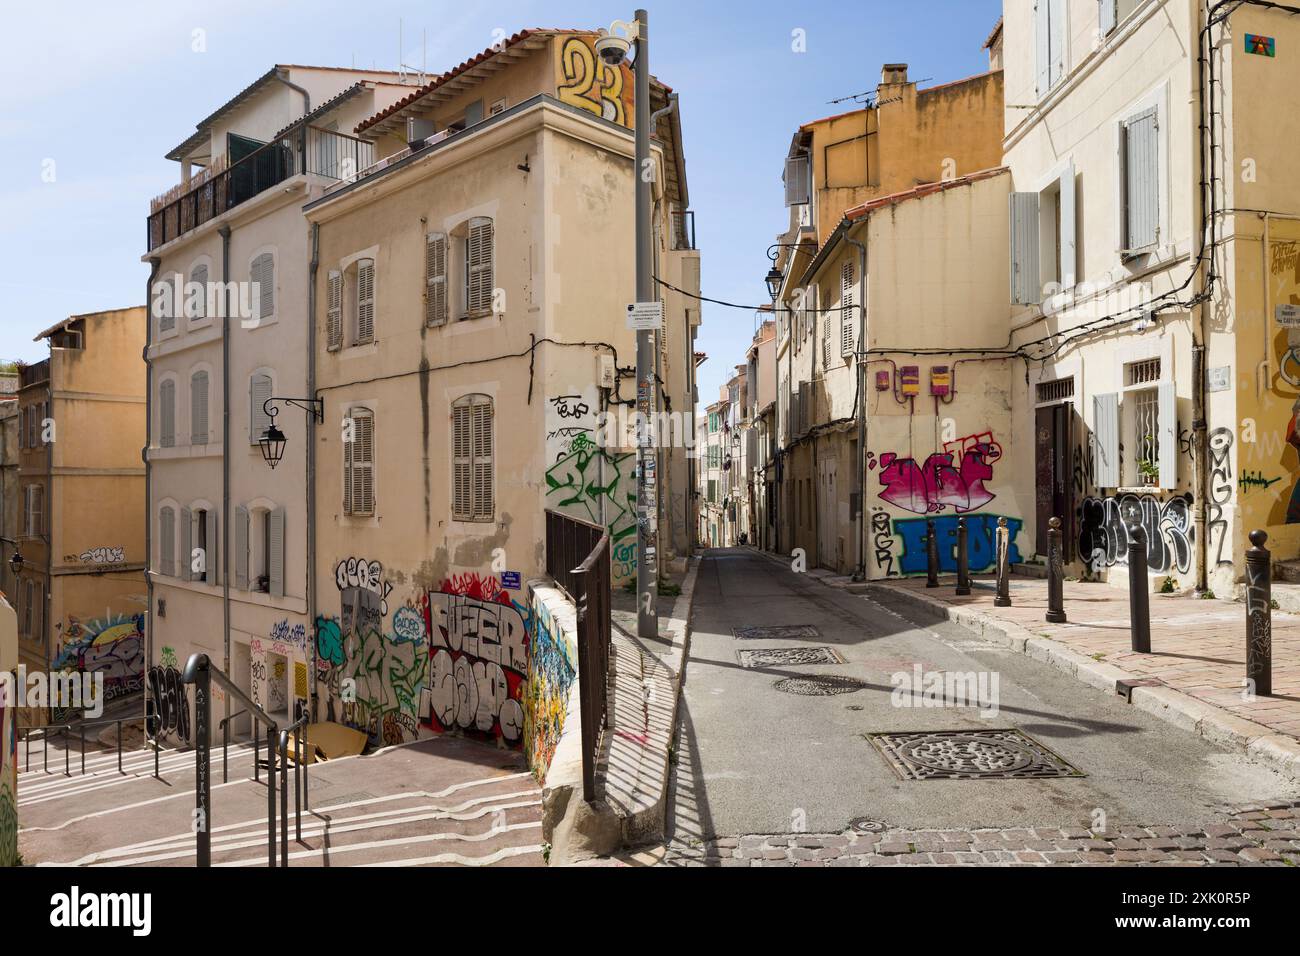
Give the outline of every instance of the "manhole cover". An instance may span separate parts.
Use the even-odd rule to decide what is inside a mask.
[[[791,677],[776,681],[774,687],[781,692],[804,696],[830,696],[851,693],[860,690],[866,686],[865,682],[853,678],[829,675],[811,675],[806,677]]]
[[[763,639],[774,640],[794,640],[819,639],[821,635],[815,626],[806,624],[795,625],[765,625],[741,627],[734,627],[733,632],[736,639],[745,640]]]
[[[1086,775],[1045,746],[1017,730],[991,730],[987,731],[955,731],[920,733],[876,733],[866,735],[899,775],[905,780],[1079,777]]]
[[[886,828],[883,822],[872,820],[865,818],[857,818],[849,822],[851,828],[860,832],[883,832]]]
[[[827,664],[837,664],[844,663],[844,658],[831,648],[823,646],[811,647],[743,649],[737,651],[737,659],[741,666],[747,668],[778,666]]]

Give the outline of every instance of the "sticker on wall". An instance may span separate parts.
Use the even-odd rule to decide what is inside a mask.
[[[519,590],[521,587],[521,572],[517,571],[504,571],[501,576],[502,586],[507,589],[514,590]]]
[[[1275,319],[1278,326],[1284,328],[1300,328],[1300,305],[1285,303],[1275,306]]]
[[[930,370],[930,394],[937,397],[945,397],[950,394],[951,382],[951,374],[949,366],[943,365],[941,366],[932,366]]]
[[[920,379],[918,366],[902,366],[900,369],[900,377],[901,393],[905,396],[915,396],[920,394]]]
[[[1245,34],[1245,53],[1270,57],[1275,57],[1275,38],[1267,36],[1250,34]]]
[[[1207,390],[1210,392],[1228,391],[1230,388],[1231,374],[1229,366],[1212,367],[1207,370]]]

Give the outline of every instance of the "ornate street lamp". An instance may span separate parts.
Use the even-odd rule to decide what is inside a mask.
[[[319,424],[324,424],[323,399],[301,399],[277,397],[272,396],[263,403],[263,411],[270,419],[270,423],[258,442],[264,459],[273,470],[282,459],[287,441],[285,434],[278,429],[275,421],[278,411],[271,403],[278,402],[303,409]]]
[[[20,573],[24,565],[25,561],[20,551],[16,549],[9,562],[11,568],[16,577]]]
[[[771,299],[775,303],[784,279],[784,274],[775,266],[781,249],[798,249],[800,244],[775,243],[767,249],[767,256],[771,260],[772,265],[765,279]]]

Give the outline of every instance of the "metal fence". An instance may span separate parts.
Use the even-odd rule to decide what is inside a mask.
[[[546,522],[546,571],[571,600],[578,603],[580,584],[578,578],[578,566],[593,552],[605,530],[597,525],[567,516],[548,509],[545,514]]]

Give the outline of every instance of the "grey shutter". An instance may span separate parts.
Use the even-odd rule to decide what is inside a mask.
[[[472,452],[471,417],[468,402],[461,400],[453,406],[452,423],[453,438],[452,442],[453,460],[453,516],[459,520],[469,520],[472,516]]]
[[[846,357],[852,355],[855,350],[855,340],[857,312],[855,308],[855,270],[851,261],[842,264],[841,275],[841,356]]]
[[[429,233],[426,238],[426,291],[425,314],[426,325],[437,326],[446,324],[448,315],[447,284],[447,240],[444,233]]]
[[[484,117],[484,101],[480,99],[470,103],[466,106],[464,123],[466,128],[474,125],[482,121]]]
[[[191,444],[207,444],[209,435],[208,408],[209,402],[208,373],[204,370],[194,374],[191,378]]]
[[[493,407],[490,400],[483,400],[471,405],[471,420],[473,431],[473,518],[483,520],[492,518],[494,509],[493,450]]]
[[[1033,9],[1035,32],[1035,61],[1036,93],[1041,99],[1051,89],[1051,44],[1049,18],[1049,7],[1051,0],[1036,0]]]
[[[1095,456],[1095,484],[1099,489],[1116,488],[1120,483],[1119,440],[1119,397],[1117,393],[1094,395],[1094,421],[1093,436]]]
[[[269,548],[267,559],[269,582],[269,590],[272,597],[284,597],[284,551],[285,511],[283,507],[277,507],[268,514],[269,528],[268,540]]]
[[[1098,0],[1099,12],[1099,29],[1102,36],[1108,35],[1115,27],[1117,23],[1117,0]]]
[[[243,506],[237,506],[235,510],[234,532],[235,536],[234,547],[235,569],[235,587],[240,590],[249,590],[249,511]]]
[[[174,447],[175,440],[176,385],[174,380],[168,379],[160,383],[159,389],[160,417],[160,447]]]
[[[250,271],[250,279],[258,285],[259,318],[264,319],[274,315],[275,305],[275,281],[274,258],[272,254],[268,252],[259,255],[253,260]]]
[[[180,514],[180,552],[179,556],[180,578],[184,581],[190,581],[192,577],[193,546],[192,525],[192,511],[188,508],[182,508]]]
[[[176,576],[175,559],[175,512],[171,507],[161,508],[159,522],[160,551],[158,572],[163,575],[170,576]]]
[[[343,460],[342,491],[343,499],[342,503],[344,514],[350,515],[354,513],[354,506],[352,493],[355,451],[356,447],[356,416],[353,410],[349,410],[348,417],[352,420],[353,428],[353,440],[344,442],[343,446],[344,462]]]
[[[1051,70],[1049,78],[1049,87],[1054,87],[1063,78],[1065,71],[1066,26],[1065,7],[1065,0],[1049,0],[1049,37]]]
[[[165,291],[161,302],[158,302],[159,308],[159,329],[160,333],[171,331],[175,329],[175,290],[174,279],[170,280],[163,280],[158,284],[165,285]]]
[[[822,327],[822,333],[823,369],[829,369],[831,363],[833,336],[832,315],[828,313],[823,316]]]
[[[360,513],[371,515],[375,510],[374,477],[374,417],[372,412],[368,411],[357,420],[357,459],[354,463],[356,482],[354,494]]]
[[[1162,489],[1172,489],[1176,486],[1178,445],[1177,438],[1176,395],[1174,382],[1162,382],[1158,388],[1158,448],[1159,484]]]
[[[206,316],[206,306],[208,275],[208,267],[204,265],[198,265],[191,271],[190,282],[200,285],[201,293],[196,314],[188,316],[192,319],[202,318]],[[187,295],[185,301],[188,309],[189,299]]]
[[[355,344],[370,343],[374,338],[375,276],[374,259],[361,259],[357,265],[357,290]]]
[[[1126,121],[1122,127],[1125,242],[1125,252],[1139,251],[1157,245],[1159,208],[1158,197],[1158,110],[1153,106]]]
[[[492,309],[493,279],[493,248],[494,240],[492,219],[480,218],[470,219],[467,243],[467,280],[466,297],[467,311],[470,315],[486,313]]]
[[[1076,221],[1076,193],[1074,164],[1070,162],[1059,179],[1059,194],[1060,232],[1059,237],[1061,273],[1057,278],[1062,288],[1069,288],[1074,286],[1077,280]]]
[[[208,510],[206,514],[206,548],[205,561],[206,575],[205,579],[208,584],[215,585],[220,583],[222,576],[220,572],[219,533],[219,513],[215,507]]]
[[[339,271],[331,271],[328,276],[327,297],[327,349],[333,351],[342,347],[342,319],[341,315],[342,275]]]
[[[810,172],[809,157],[805,152],[788,158],[785,164],[785,205],[788,207],[807,204],[810,199]]]
[[[272,418],[264,410],[265,402],[272,397],[272,378],[264,373],[257,373],[250,378],[249,391],[249,444],[258,443],[272,422]]]
[[[1012,302],[1020,304],[1032,304],[1040,301],[1039,250],[1038,230],[1039,216],[1039,194],[1032,192],[1015,192],[1009,195],[1010,227],[1010,284]]]

